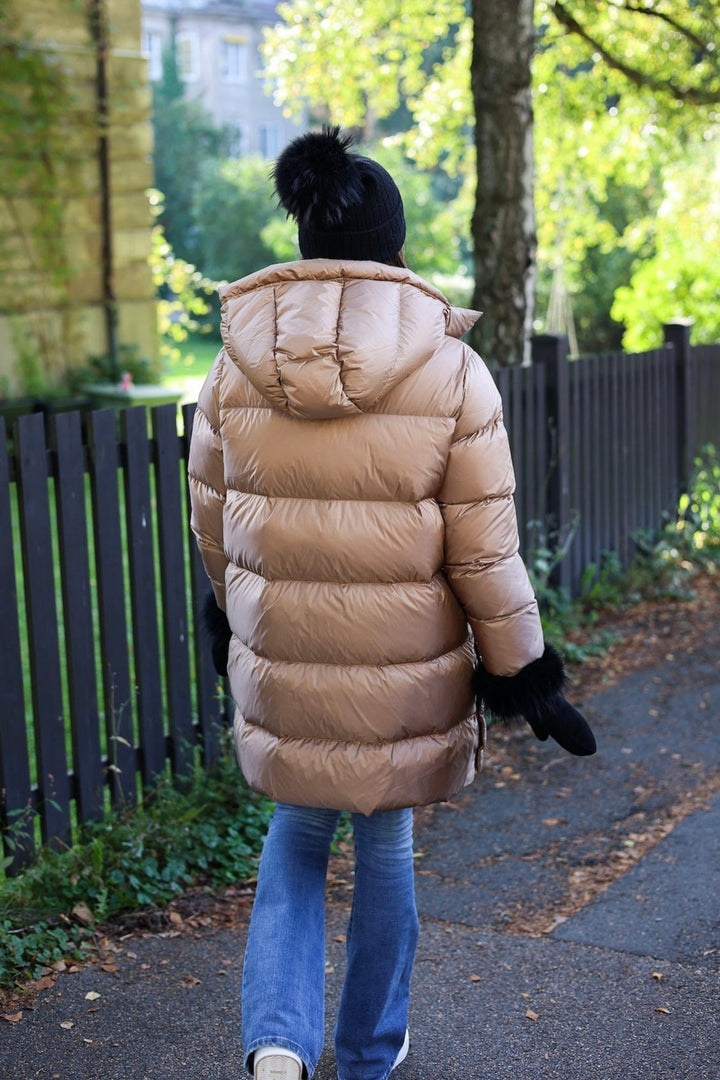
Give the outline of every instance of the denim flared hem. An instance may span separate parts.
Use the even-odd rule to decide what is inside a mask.
[[[289,1050],[300,1058],[303,1064],[303,1077],[312,1077],[317,1062],[312,1063],[305,1049],[298,1044],[281,1036],[269,1036],[254,1040],[244,1050],[244,1067],[252,1077],[254,1055],[255,1051],[265,1047],[276,1047]]]

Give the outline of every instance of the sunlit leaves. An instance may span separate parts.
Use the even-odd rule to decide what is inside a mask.
[[[720,340],[720,264],[717,253],[720,248],[720,159],[715,146],[708,146],[693,161],[679,164],[665,170],[662,198],[648,231],[654,248],[652,255],[639,261],[629,285],[617,289],[612,315],[627,326],[624,342],[626,349],[635,350],[656,346],[662,338],[662,323],[677,316],[692,317],[695,321],[692,340],[709,342]]]
[[[373,0],[362,4],[336,0],[320,5],[314,0],[295,0],[277,6],[282,23],[266,30],[263,52],[266,73],[277,103],[296,118],[302,116],[306,107],[319,108],[330,122],[339,122],[350,128],[370,129],[374,118],[389,116],[407,98],[420,94],[428,78],[426,63],[429,50],[447,37],[448,29],[465,21],[465,6],[457,0],[439,0],[431,6],[420,0]]]
[[[568,286],[577,296],[586,286],[588,257],[608,256],[606,273],[623,273],[615,285],[627,285],[625,270],[632,258],[651,260],[646,282],[648,293],[668,299],[661,266],[677,261],[679,240],[670,240],[671,215],[655,222],[660,207],[681,207],[687,200],[682,193],[669,202],[668,178],[682,192],[696,161],[715,161],[712,148],[720,141],[720,34],[715,0],[536,0],[536,52],[533,64],[538,255],[541,266],[565,265]],[[308,106],[314,119],[326,119],[360,129],[366,137],[377,133],[377,124],[404,105],[407,131],[393,138],[424,169],[438,166],[464,178],[463,192],[471,191],[475,171],[470,83],[471,28],[464,4],[443,0],[437,4],[336,0],[321,5],[312,0],[291,0],[278,8],[284,24],[268,33],[264,59],[278,99],[298,117]],[[691,288],[679,290],[696,313],[707,303],[698,266]],[[689,202],[709,213],[708,190],[689,194]],[[614,312],[629,311],[626,296]],[[638,262],[634,287],[643,285]],[[692,262],[689,239],[684,263]],[[713,325],[711,313],[701,324]]]

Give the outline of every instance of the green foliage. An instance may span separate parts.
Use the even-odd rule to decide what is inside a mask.
[[[720,561],[720,458],[714,446],[708,444],[695,462],[695,471],[690,492],[682,495],[679,502],[677,519],[666,529],[666,540],[672,543],[671,551],[676,551],[681,558],[692,560],[704,566],[716,566]]]
[[[153,86],[154,171],[156,188],[163,192],[166,199],[160,220],[168,242],[175,251],[187,258],[198,261],[193,242],[192,203],[201,179],[203,165],[210,159],[221,157],[227,150],[228,141],[226,132],[215,127],[207,110],[199,103],[186,98],[183,84],[179,77],[174,42],[174,38],[163,60],[163,78]]]
[[[164,782],[146,796],[142,804],[87,828],[82,842],[63,852],[44,850],[33,865],[0,885],[0,984],[9,984],[20,975],[37,974],[44,965],[90,947],[94,924],[144,907],[163,907],[191,885],[200,884],[214,889],[253,876],[273,804],[246,789],[227,742],[216,767],[208,772],[198,768],[184,792]],[[78,904],[90,911],[78,919]]]
[[[69,259],[64,224],[68,201],[75,194],[80,157],[74,139],[68,136],[78,118],[67,69],[51,50],[39,47],[10,5],[0,5],[0,167],[0,310],[13,313],[12,332],[18,355],[18,382],[22,394],[41,394],[55,378],[57,371],[69,366],[75,336],[69,294],[72,271]]]
[[[106,354],[91,356],[85,369],[76,369],[73,375],[73,380],[79,389],[86,381],[117,383],[127,376],[134,384],[158,384],[162,379],[162,372],[158,366],[142,355],[137,345],[127,344],[118,344],[116,357]]]
[[[624,323],[627,328],[622,344],[629,351],[639,351],[657,346],[662,340],[662,324],[678,316],[694,318],[693,338],[696,343],[720,341],[720,267],[717,256],[720,245],[720,153],[717,141],[712,141],[695,150],[694,159],[666,168],[662,188],[662,199],[646,230],[646,243],[650,250],[636,265],[629,284],[618,288],[612,310],[613,318]]]
[[[529,529],[535,540],[535,545],[530,551],[526,560],[527,569],[538,603],[545,637],[549,642],[562,643],[564,648],[566,633],[576,625],[580,614],[580,606],[570,595],[567,589],[555,585],[553,581],[554,572],[567,555],[575,530],[575,525],[562,542],[555,536],[547,536],[540,522],[530,522]],[[575,655],[568,659],[579,659]]]
[[[680,497],[676,514],[656,535],[637,533],[634,539],[636,551],[629,565],[623,567],[616,552],[605,552],[598,563],[590,563],[582,573],[580,595],[576,598],[553,583],[553,572],[566,556],[573,536],[573,529],[562,544],[541,534],[540,540],[527,557],[528,571],[537,597],[546,639],[561,646],[570,661],[579,662],[603,649],[608,642],[591,631],[600,610],[624,610],[644,600],[681,601],[690,595],[693,575],[700,570],[716,571],[720,565],[720,457],[713,445],[708,445],[696,460],[690,491]],[[581,628],[588,631],[580,646],[568,641],[568,634]]]
[[[296,0],[278,5],[279,24],[265,30],[264,69],[276,101],[302,120],[307,105],[321,109],[329,121],[362,130],[366,137],[372,137],[374,121],[393,115],[405,101],[421,93],[428,79],[425,60],[429,44],[447,38],[449,28],[465,22],[465,5],[459,0],[439,0],[431,6],[421,0],[394,0],[390,4],[371,0],[360,5],[341,0],[320,4],[313,0]]]
[[[234,280],[278,260],[269,242],[287,243],[288,233],[267,233],[269,223],[283,223],[286,215],[277,207],[267,161],[259,157],[241,159],[209,160],[202,165],[192,208],[195,261],[208,276],[216,280]]]
[[[468,272],[471,261],[469,245],[469,222],[471,214],[471,204],[467,189],[448,181],[439,170],[432,172],[422,170],[405,156],[400,147],[381,143],[362,150],[386,167],[397,183],[403,196],[407,229],[405,250],[407,263],[413,271],[430,280],[434,280],[437,276],[450,276]]]
[[[193,335],[209,333],[212,328],[206,319],[212,309],[209,298],[215,294],[217,285],[198,271],[195,266],[175,255],[166,237],[162,226],[158,224],[152,229],[150,266],[157,295],[158,330],[160,337],[160,361],[165,370],[181,362],[186,366],[192,364],[192,354],[180,348]],[[149,193],[151,207],[156,216],[161,215],[165,197],[155,189]]]
[[[720,45],[716,4],[709,0],[655,0],[654,4],[536,0],[537,46],[533,72],[539,281],[539,330],[554,268],[562,264],[573,303],[581,350],[617,348],[623,329],[615,320],[628,318],[629,333],[655,334],[659,323],[682,309],[696,318],[704,340],[717,335],[717,269],[710,253],[717,249],[717,238],[699,242],[704,229],[696,223],[718,218],[711,197],[719,185],[708,180],[695,199],[686,167],[714,175],[706,160],[715,155],[720,127]],[[475,177],[470,78],[471,22],[465,6],[449,0],[433,5],[401,5],[372,1],[362,6],[343,0],[320,5],[311,0],[293,0],[278,7],[284,23],[266,32],[265,67],[278,101],[299,117],[308,104],[318,116],[361,130],[368,139],[402,107],[410,129],[394,138],[423,169],[442,167],[446,174],[461,177],[471,200]],[[678,192],[678,207],[690,201],[696,214],[655,218],[666,200],[669,181]],[[625,295],[610,315],[616,289],[627,285],[633,270],[632,305]],[[469,213],[458,235],[467,237]],[[645,257],[655,264],[643,272]]]

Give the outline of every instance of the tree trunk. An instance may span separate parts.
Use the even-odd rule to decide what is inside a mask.
[[[534,0],[473,0],[472,8],[474,33],[471,78],[476,121],[477,191],[472,226],[475,255],[475,283],[474,306],[485,313],[473,331],[472,344],[492,367],[518,365],[529,360],[529,340],[532,328],[536,241],[533,199],[533,163],[531,69],[534,40],[533,12]]]

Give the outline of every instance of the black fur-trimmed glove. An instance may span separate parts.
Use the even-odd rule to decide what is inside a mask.
[[[226,614],[218,605],[212,588],[203,601],[202,614],[202,627],[210,643],[214,667],[218,675],[227,677],[228,650],[232,633]]]
[[[567,679],[562,658],[554,646],[546,645],[543,655],[511,676],[491,675],[479,660],[475,674],[475,689],[477,698],[483,701],[488,711],[499,721],[508,723],[521,717],[528,722],[537,738],[544,742],[550,736],[565,750],[577,756],[588,756],[596,753],[596,743],[592,730],[582,715],[566,701],[563,691]]]

